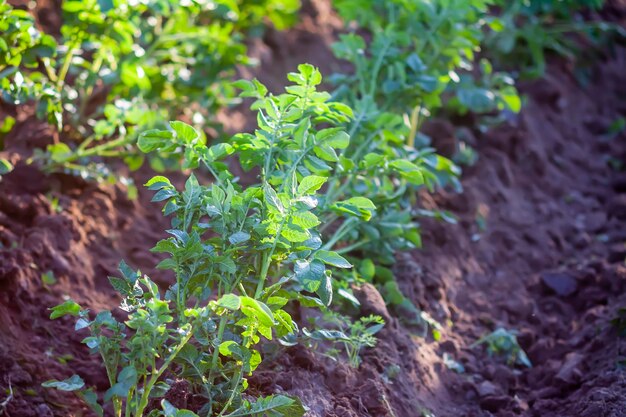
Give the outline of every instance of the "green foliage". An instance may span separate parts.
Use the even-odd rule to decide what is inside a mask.
[[[342,345],[348,358],[348,362],[353,368],[358,368],[362,361],[359,354],[364,347],[374,347],[377,342],[376,334],[384,327],[384,321],[380,316],[372,315],[353,321],[346,317],[330,311],[324,315],[323,319],[316,321],[324,328],[319,328],[312,331],[303,328],[303,340],[317,350],[319,349],[318,342],[329,342]],[[327,355],[336,359],[336,352],[333,350],[328,350]]]
[[[83,341],[94,351],[101,354],[112,386],[102,399],[113,404],[117,416],[125,409],[126,416],[141,416],[150,398],[162,398],[168,387],[162,376],[167,372],[190,381],[198,392],[206,397],[206,406],[199,411],[200,415],[242,416],[246,415],[299,416],[305,412],[299,401],[282,396],[270,397],[251,402],[241,396],[247,385],[245,378],[259,366],[263,358],[256,347],[261,341],[284,337],[298,330],[287,310],[291,301],[324,308],[332,301],[332,273],[334,268],[351,268],[350,264],[340,255],[323,247],[316,211],[322,198],[317,191],[339,164],[318,158],[314,150],[322,145],[334,150],[348,144],[344,131],[333,126],[347,121],[351,114],[349,109],[329,100],[329,94],[316,91],[322,75],[310,65],[300,65],[298,73],[288,74],[293,83],[284,94],[274,96],[258,83],[248,83],[245,92],[257,97],[259,127],[254,134],[239,134],[228,144],[206,145],[198,131],[183,122],[170,122],[170,130],[150,130],[142,133],[138,146],[145,151],[173,152],[182,148],[185,166],[195,168],[202,164],[214,175],[215,182],[206,186],[200,184],[194,174],[189,177],[183,190],[178,190],[163,176],[154,177],[145,185],[155,193],[153,201],[164,203],[163,213],[172,218],[169,238],[159,241],[152,251],[168,255],[157,267],[175,272],[176,282],[162,295],[150,278],[120,263],[121,277],[110,277],[111,284],[123,297],[121,308],[130,314],[122,324],[108,312],[99,313],[93,321],[71,300],[53,309],[54,318],[65,314],[78,315],[77,330],[88,328],[92,334]],[[244,186],[238,184],[222,159],[236,151],[245,167],[260,169],[259,182]],[[164,402],[162,415],[179,415]]]
[[[259,34],[265,18],[281,29],[291,24],[299,5],[298,0],[279,2],[274,0],[206,1],[181,2],[172,0],[152,0],[141,2],[122,0],[103,1],[93,0],[84,1],[72,0],[63,3],[63,23],[59,42],[37,30],[32,17],[25,11],[15,9],[0,1],[0,86],[3,101],[17,105],[32,100],[37,103],[37,114],[64,132],[68,142],[50,146],[45,153],[39,151],[34,157],[48,170],[65,170],[100,179],[110,178],[115,175],[96,160],[102,157],[123,157],[131,169],[138,169],[144,157],[136,154],[133,145],[140,131],[157,127],[164,128],[163,121],[183,117],[214,132],[221,130],[214,116],[223,106],[233,102],[235,92],[229,79],[234,74],[236,65],[249,65],[243,34],[251,31]],[[154,169],[163,169],[168,163],[155,155],[151,161]]]
[[[508,364],[512,365],[516,364],[525,366],[530,368],[532,365],[526,354],[519,344],[516,336],[517,332],[513,330],[507,330],[503,328],[499,328],[491,333],[481,338],[472,345],[472,347],[482,345],[486,345],[489,355],[495,355],[505,358]]]
[[[8,161],[6,159],[0,158],[0,179],[1,181],[1,176],[7,174],[13,170],[13,165]]]
[[[416,192],[423,188],[434,191],[436,187],[451,186],[460,191],[459,167],[427,145],[430,139],[419,132],[424,120],[444,108],[455,113],[496,113],[505,110],[519,112],[521,103],[511,77],[494,72],[488,60],[482,60],[479,66],[473,65],[486,31],[493,20],[487,16],[489,1],[450,0],[434,2],[369,0],[364,3],[351,0],[341,0],[333,3],[345,21],[357,21],[359,29],[366,29],[370,36],[363,36],[361,30],[342,35],[333,48],[336,57],[351,62],[354,69],[352,74],[335,74],[332,79],[338,87],[333,96],[354,109],[355,117],[347,127],[351,138],[350,145],[337,154],[343,168],[327,182],[326,205],[343,212],[352,210],[335,204],[335,200],[345,201],[354,196],[361,196],[373,202],[377,209],[368,211],[365,216],[372,219],[366,223],[349,220],[333,227],[334,217],[323,217],[323,230],[332,233],[327,244],[343,255],[369,259],[378,266],[393,265],[396,251],[422,247],[418,219],[422,214],[445,219],[445,214],[418,210]],[[390,270],[380,275],[359,270],[342,273],[342,281],[336,281],[337,292],[353,304],[349,284],[353,282],[368,281],[376,283],[388,304],[406,311],[423,327],[428,321],[401,293]],[[433,335],[440,335],[439,327],[433,327]]]
[[[335,3],[340,15],[348,21],[355,20],[362,27],[370,31],[372,38],[368,45],[363,37],[353,33],[341,36],[341,41],[333,47],[337,56],[354,64],[356,72],[352,75],[338,77],[338,81],[351,87],[351,91],[362,98],[369,96],[377,103],[381,111],[389,111],[400,114],[412,114],[412,131],[407,143],[412,144],[423,119],[429,116],[446,103],[450,96],[458,98],[457,104],[463,104],[463,110],[484,113],[506,109],[518,112],[519,107],[515,101],[517,93],[511,82],[505,79],[490,80],[491,70],[487,71],[483,68],[475,68],[474,63],[486,30],[493,22],[493,18],[487,15],[491,0],[447,0],[434,2],[369,0],[365,3],[352,0],[340,0]],[[482,69],[482,78],[476,79],[471,73]]]
[[[543,76],[546,68],[546,54],[553,53],[573,59],[618,36],[624,37],[626,33],[621,27],[604,22],[586,21],[580,13],[586,10],[601,9],[604,0],[533,0],[522,2],[515,2],[496,0],[495,4],[501,8],[501,14],[492,26],[493,31],[489,33],[485,41],[486,50],[501,66],[508,67],[521,72],[523,77],[532,78]],[[581,36],[586,40],[583,45],[579,40]]]

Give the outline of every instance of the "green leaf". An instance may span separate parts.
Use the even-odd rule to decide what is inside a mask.
[[[138,147],[142,152],[147,153],[152,152],[172,143],[173,135],[171,131],[160,130],[156,129],[152,129],[141,133],[139,136],[137,144]]]
[[[281,395],[276,395],[263,398],[258,398],[254,404],[247,403],[233,412],[224,416],[225,417],[261,416],[284,417],[302,417],[306,411],[302,405],[299,399],[296,399]]]
[[[233,348],[231,347],[235,347],[239,348],[239,346],[235,341],[229,340],[230,341],[225,341],[220,344],[219,349],[218,349],[220,354],[224,356],[232,356],[235,351],[231,349]]]
[[[102,406],[98,402],[97,394],[91,389],[89,389],[79,393],[78,394],[85,403],[90,406],[91,409],[95,412],[98,417],[103,417],[104,413]]]
[[[73,376],[69,378],[62,381],[54,380],[50,380],[43,383],[41,385],[46,388],[54,388],[63,391],[75,391],[83,388],[85,384],[81,377],[77,375],[73,375]]]
[[[210,147],[207,152],[209,157],[207,162],[211,163],[212,162],[220,160],[229,155],[233,154],[235,149],[232,145],[225,143],[220,143]]]
[[[251,236],[249,233],[241,231],[240,231],[233,234],[228,238],[229,242],[233,245],[237,245],[241,243],[248,242],[246,241],[250,240]]]
[[[181,140],[187,144],[191,144],[200,137],[199,133],[196,129],[189,125],[183,122],[179,121],[171,121],[169,124],[176,134],[177,138]]]
[[[303,228],[295,224],[285,224],[281,231],[281,236],[288,240],[289,242],[296,243],[304,242],[308,240],[311,236],[309,232],[308,232]]]
[[[263,189],[265,202],[267,207],[284,215],[285,210],[283,205],[274,189],[268,184],[265,184]]]
[[[358,217],[366,221],[370,220],[376,207],[372,201],[365,197],[353,197],[349,199],[335,203],[332,207],[335,210],[354,216]]]
[[[241,306],[241,302],[240,297],[234,294],[226,294],[220,298],[216,303],[218,306],[234,311],[238,310]]]
[[[13,169],[13,165],[8,161],[6,159],[0,158],[0,175],[4,175],[12,171]]]
[[[148,187],[148,189],[152,190],[156,190],[164,187],[171,186],[171,183],[169,179],[163,176],[153,176],[149,181],[144,184],[144,186]]]
[[[317,260],[309,261],[299,260],[295,262],[294,271],[297,279],[303,286],[306,291],[311,292],[316,292],[319,288],[325,278],[325,266],[321,261]]]
[[[163,410],[164,417],[199,417],[197,414],[189,410],[181,410],[172,405],[170,402],[165,399],[161,400],[161,406]],[[150,415],[154,415],[151,412]],[[160,413],[157,415],[161,415]]]
[[[136,369],[132,366],[125,366],[119,374],[117,378],[117,382],[110,388],[106,392],[104,396],[104,401],[109,401],[112,397],[125,398],[128,394],[129,390],[135,385],[137,384],[138,379],[138,375]]]
[[[315,175],[311,175],[303,178],[298,186],[297,191],[298,195],[304,195],[313,194],[320,189],[322,185],[326,182],[328,178],[320,176]]]
[[[49,319],[56,319],[63,316],[67,315],[78,316],[80,312],[81,308],[77,303],[70,299],[61,304],[54,307],[50,309],[52,312]]]
[[[244,314],[249,317],[253,317],[257,319],[263,326],[271,327],[275,325],[274,318],[272,313],[270,309],[262,302],[250,297],[244,296],[240,297],[241,303],[241,309]]]
[[[420,168],[411,162],[405,159],[400,159],[394,161],[390,163],[390,166],[400,174],[404,178],[411,183],[418,186],[424,184],[424,177],[422,173]]]
[[[320,300],[324,303],[325,307],[330,305],[332,301],[333,292],[331,275],[330,271],[325,271],[325,277],[322,281],[320,286],[316,292],[316,293],[320,298]]]
[[[339,159],[337,154],[333,148],[324,144],[320,144],[322,145],[315,146],[313,150],[316,155],[323,160],[330,162],[337,162]]]
[[[64,162],[68,157],[72,155],[72,152],[68,145],[64,143],[56,143],[58,144],[48,145],[46,150],[49,152],[51,159],[55,162],[60,163]]]
[[[362,261],[360,266],[359,271],[363,278],[369,282],[373,282],[372,281],[375,275],[376,269],[374,263],[371,259],[367,258]]]
[[[307,230],[317,226],[321,223],[316,215],[308,211],[301,211],[293,214],[290,219],[294,224],[299,226]]]
[[[323,250],[318,250],[314,255],[315,258],[320,260],[324,262],[325,264],[334,266],[340,268],[350,268],[354,265],[351,264],[343,257],[336,252]]]
[[[324,144],[333,148],[340,149],[344,149],[348,147],[350,142],[350,138],[348,134],[340,128],[322,129],[316,136],[318,141]]]

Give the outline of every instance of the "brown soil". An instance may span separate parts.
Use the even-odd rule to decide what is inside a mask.
[[[626,112],[626,50],[619,48],[614,56],[597,65],[587,88],[579,85],[565,63],[554,63],[545,79],[521,86],[528,99],[523,111],[515,120],[484,133],[473,131],[480,161],[463,172],[463,194],[445,192],[421,198],[424,207],[450,210],[459,217],[458,225],[423,221],[425,249],[398,255],[395,273],[405,294],[418,306],[446,325],[439,342],[416,336],[388,311],[376,289],[366,287],[357,292],[366,313],[377,313],[388,319],[376,348],[364,351],[362,368],[355,370],[299,346],[285,351],[274,360],[265,362],[250,382],[253,392],[285,392],[301,397],[313,416],[413,417],[422,415],[449,416],[626,416],[626,372],[617,365],[626,355],[626,343],[609,323],[618,308],[626,306],[626,174],[611,169],[610,160],[626,160],[626,134],[608,138],[608,125]],[[0,184],[0,404],[11,386],[13,394],[4,411],[8,417],[89,415],[72,396],[39,387],[44,380],[80,373],[88,383],[104,390],[107,382],[98,359],[89,356],[69,320],[50,321],[48,308],[68,296],[96,311],[114,307],[117,301],[107,281],[121,259],[165,282],[167,278],[152,269],[158,261],[148,250],[161,236],[168,223],[142,189],[138,201],[128,201],[122,187],[87,183],[65,175],[46,176],[22,162],[33,149],[53,140],[50,132],[21,108],[18,127],[6,140],[3,154],[18,165]],[[264,44],[255,46],[263,64],[255,74],[277,87],[282,75],[300,61],[309,61],[330,71],[335,67],[327,48],[337,28],[324,2],[313,2],[308,19],[282,40],[280,33]],[[518,340],[532,362],[533,368],[510,366],[471,343],[498,327],[519,330]],[[443,361],[444,353],[463,364],[466,371],[459,374],[447,368]],[[41,273],[52,270],[58,282],[44,286]],[[151,174],[143,171],[134,178],[139,185]],[[183,397],[188,388],[182,382],[174,394]],[[233,123],[247,124],[243,111]],[[435,144],[446,140],[445,135],[434,133]],[[476,220],[479,214],[486,219],[483,229]],[[306,49],[297,42],[310,39]],[[58,197],[58,210],[51,202]]]

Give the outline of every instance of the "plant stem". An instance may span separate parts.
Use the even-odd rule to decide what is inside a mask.
[[[134,417],[142,417],[144,411],[148,404],[149,395],[154,385],[169,366],[172,361],[173,361],[180,351],[187,343],[193,335],[193,329],[189,329],[188,333],[185,336],[175,348],[171,355],[169,356],[157,371],[156,373],[153,372],[147,384],[144,384],[142,395]]]
[[[321,249],[328,250],[333,247],[333,245],[337,243],[344,235],[350,231],[356,220],[355,218],[350,218],[343,223],[336,231],[332,237],[327,242]]]
[[[364,239],[348,246],[334,250],[339,254],[341,254],[348,253],[354,250],[371,242],[371,240],[369,239]]]
[[[226,325],[227,321],[227,317],[223,315],[220,319],[218,327],[218,333],[217,338],[218,346],[215,345],[211,363],[211,368],[209,372],[209,383],[213,386],[215,376],[213,371],[217,369],[217,364],[219,356],[219,344],[221,344]]]
[[[409,135],[407,139],[407,145],[414,148],[415,139],[419,126],[419,114],[421,110],[421,106],[418,104],[413,110],[410,117],[410,131]]]
[[[56,81],[58,91],[62,89],[62,85],[64,82],[70,67],[72,59],[74,55],[78,48],[72,45],[68,51],[63,63],[63,65],[59,73],[58,77]]]

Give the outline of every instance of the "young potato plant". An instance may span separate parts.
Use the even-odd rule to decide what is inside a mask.
[[[139,132],[152,128],[164,128],[163,120],[182,117],[204,127],[213,135],[220,134],[220,127],[213,117],[219,109],[233,101],[234,91],[229,80],[238,65],[250,64],[243,37],[248,30],[258,32],[266,16],[281,28],[291,23],[299,5],[298,1],[278,2],[274,0],[256,1],[197,1],[153,0],[138,2],[126,0],[72,0],[63,2],[63,23],[59,42],[37,30],[32,17],[25,11],[13,9],[1,0],[1,25],[8,28],[0,34],[0,51],[6,55],[0,63],[0,83],[3,101],[16,105],[35,100],[38,115],[45,117],[63,133],[65,141],[51,145],[45,153],[39,152],[34,156],[48,171],[67,170],[87,177],[104,178],[114,175],[98,159],[105,157],[123,157],[131,169],[139,168],[143,159],[133,147]],[[151,160],[154,169],[162,170],[167,162],[155,155]],[[271,10],[267,16],[260,14],[260,9]]]
[[[183,416],[197,415],[187,410],[171,411],[172,405],[162,400],[162,411],[146,409],[152,398],[162,398],[168,389],[167,376],[187,379],[192,384],[194,395],[204,398],[205,404],[197,413],[201,416],[301,416],[305,411],[298,400],[280,395],[250,401],[242,396],[247,386],[246,378],[263,360],[257,347],[262,339],[271,340],[295,333],[297,328],[288,311],[293,300],[312,307],[325,308],[332,300],[332,273],[335,268],[351,268],[351,264],[338,253],[325,249],[316,212],[323,199],[319,191],[338,164],[318,158],[314,150],[321,145],[334,150],[349,146],[349,136],[340,126],[353,115],[347,106],[329,101],[329,94],[316,91],[322,75],[310,65],[300,65],[299,72],[288,75],[293,84],[280,96],[271,95],[259,82],[245,82],[248,95],[255,96],[259,127],[254,134],[239,134],[229,143],[207,146],[196,129],[182,122],[171,122],[169,130],[149,130],[141,134],[138,144],[143,152],[183,152],[186,166],[192,168],[203,165],[215,176],[212,184],[202,186],[192,174],[182,190],[177,190],[166,177],[156,176],[145,185],[155,192],[153,201],[164,202],[163,213],[172,218],[170,237],[157,243],[152,251],[168,254],[158,268],[174,271],[176,281],[163,295],[149,278],[121,263],[121,277],[110,277],[111,284],[123,297],[121,308],[129,314],[122,324],[108,312],[99,313],[94,320],[72,300],[53,308],[52,319],[68,313],[79,317],[76,329],[88,328],[92,334],[83,341],[102,357],[112,386],[102,399],[114,408],[116,416]],[[245,167],[259,169],[258,181],[245,186],[238,183],[222,160],[235,152]],[[46,386],[75,391],[102,416],[95,392],[86,388],[77,375],[67,381],[49,381]],[[352,209],[357,211],[359,203],[339,202]]]
[[[367,0],[366,4],[353,0],[341,0],[334,3],[340,14],[346,21],[356,21],[360,27],[370,31],[371,41],[365,42],[364,38],[355,33],[345,34],[334,48],[336,56],[352,62],[356,70],[354,74],[338,78],[343,84],[347,83],[352,93],[362,100],[369,96],[384,108],[399,114],[410,114],[411,133],[407,139],[410,144],[414,144],[423,120],[447,104],[450,97],[455,97],[465,110],[477,113],[485,113],[503,110],[519,111],[520,103],[516,88],[509,82],[490,82],[489,77],[471,77],[482,70],[474,65],[487,29],[498,28],[499,21],[487,13],[494,0],[448,0],[425,2],[416,0],[404,1]]]
[[[522,365],[530,368],[532,365],[524,350],[520,346],[517,340],[517,331],[513,330],[508,330],[503,328],[499,328],[494,331],[482,337],[470,346],[473,347],[486,345],[488,354],[505,358],[508,365]]]
[[[343,0],[333,3],[345,21],[353,21],[370,32],[370,40],[355,32],[342,35],[333,48],[336,57],[351,62],[355,71],[351,74],[335,74],[332,79],[339,86],[333,96],[353,108],[356,115],[347,127],[351,138],[350,145],[337,153],[324,153],[325,158],[339,160],[342,168],[330,181],[322,207],[330,207],[349,196],[357,195],[370,199],[377,208],[368,223],[340,219],[332,209],[323,215],[323,231],[329,236],[327,244],[338,252],[367,260],[367,266],[341,274],[344,280],[336,281],[338,293],[354,304],[348,284],[352,282],[368,281],[377,283],[387,302],[399,309],[409,310],[419,324],[424,324],[425,318],[401,293],[388,267],[395,262],[394,254],[398,251],[422,246],[417,219],[421,215],[437,216],[453,220],[445,214],[420,211],[417,207],[417,191],[423,188],[433,191],[435,187],[450,185],[460,190],[458,178],[460,170],[453,162],[435,152],[419,132],[423,120],[447,102],[461,80],[459,73],[469,72],[482,37],[483,23],[488,3],[484,1],[452,1],[438,2],[370,0],[364,3],[351,0]],[[516,107],[519,99],[514,88],[505,82],[497,85],[495,90],[483,95],[493,99],[478,110],[483,111]],[[475,98],[465,99],[472,94],[457,94],[464,106]]]
[[[376,335],[384,326],[385,322],[380,316],[374,315],[362,317],[355,321],[334,311],[328,310],[322,318],[310,319],[315,330],[302,329],[302,335],[297,338],[291,335],[281,341],[282,344],[289,346],[302,342],[315,351],[324,351],[325,355],[336,361],[339,356],[339,349],[335,348],[325,349],[324,344],[329,343],[342,346],[348,358],[348,364],[354,368],[358,368],[362,361],[360,354],[363,348],[376,346],[377,341]]]
[[[512,61],[521,72],[520,76],[526,78],[536,78],[544,75],[546,67],[546,54],[553,53],[574,60],[582,54],[587,53],[610,41],[618,36],[623,38],[626,34],[622,27],[605,22],[589,21],[583,18],[583,11],[598,10],[604,5],[604,0],[532,0],[524,2],[513,2],[496,0],[495,4],[500,8],[498,30],[489,33],[485,39],[486,50],[501,66],[508,67]],[[581,37],[585,42],[580,42]]]

